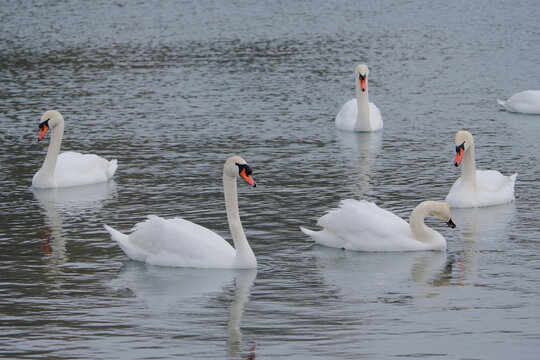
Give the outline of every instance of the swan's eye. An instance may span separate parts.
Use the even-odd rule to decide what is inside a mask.
[[[463,152],[464,150],[464,142],[460,145],[456,146],[456,153],[459,153],[461,149]]]
[[[239,173],[241,173],[243,169],[244,171],[245,169],[245,174],[249,176],[250,175],[252,174],[252,169],[248,166],[250,165],[244,164],[240,164],[236,163],[239,169]]]
[[[39,124],[39,128],[42,130],[43,130],[44,126],[50,127],[48,123],[50,119],[47,119],[47,120]]]

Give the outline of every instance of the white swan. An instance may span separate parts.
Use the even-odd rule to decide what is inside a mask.
[[[356,98],[351,99],[344,104],[338,113],[335,119],[336,128],[347,131],[357,131],[362,132],[375,131],[383,128],[383,121],[379,110],[377,106],[369,101],[368,96],[368,81],[369,69],[365,64],[359,64],[355,70]]]
[[[239,216],[237,196],[236,177],[241,176],[249,185],[256,187],[255,183],[251,176],[252,171],[244,159],[238,156],[232,156],[225,163],[223,173],[223,183],[227,216],[235,248],[230,245],[226,240],[211,230],[181,218],[165,219],[151,214],[146,221],[136,224],[131,234],[126,235],[106,225],[106,229],[130,259],[145,262],[153,265],[204,268],[256,268],[257,262],[254,254],[245,236]]]
[[[60,148],[64,131],[64,119],[58,111],[52,110],[44,112],[39,125],[40,133],[37,141],[41,141],[49,129],[51,130],[51,138],[46,157],[42,166],[32,179],[32,186],[36,188],[51,188],[76,186],[93,184],[107,181],[112,178],[117,168],[117,159],[109,161],[103,158],[93,154],[83,154],[75,152],[65,152],[59,155]]]
[[[513,95],[505,101],[497,100],[498,104],[504,107],[507,111],[514,112],[530,114],[540,114],[540,90],[526,90]]]
[[[432,215],[446,221],[448,226],[455,228],[451,215],[449,203],[433,201],[425,201],[416,206],[410,217],[410,225],[404,220],[389,211],[379,208],[376,204],[363,200],[346,199],[341,202],[339,208],[333,209],[318,219],[317,224],[324,228],[319,231],[314,231],[301,227],[301,231],[310,236],[317,244],[338,248],[361,251],[397,251],[446,250],[446,241],[440,233],[425,225],[424,220],[425,216]]]
[[[451,206],[461,208],[491,206],[510,202],[514,200],[514,186],[517,172],[510,176],[504,176],[499,171],[493,170],[476,170],[475,164],[474,143],[472,135],[467,131],[460,131],[456,133],[455,141],[456,147],[456,155],[454,164],[457,168],[462,162],[462,176],[457,179],[445,199]]]

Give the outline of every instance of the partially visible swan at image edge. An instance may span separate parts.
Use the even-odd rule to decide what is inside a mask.
[[[227,217],[234,244],[234,248],[223,238],[211,230],[179,217],[166,219],[153,215],[148,216],[148,219],[135,225],[131,234],[126,235],[106,225],[106,229],[130,259],[147,263],[153,265],[201,268],[256,268],[257,261],[244,233],[240,219],[238,207],[236,177],[242,177],[250,186],[255,187],[257,183],[251,178],[252,170],[243,158],[234,156],[226,160],[223,171],[223,184]]]
[[[51,138],[46,157],[41,167],[32,179],[32,186],[36,188],[51,188],[87,185],[98,183],[105,182],[112,178],[118,166],[116,159],[109,161],[95,154],[83,154],[76,152],[69,152],[59,153],[64,131],[64,119],[58,111],[50,110],[44,113],[39,124],[40,132],[38,137],[38,141],[42,140],[50,128]]]
[[[379,130],[383,128],[383,122],[380,111],[377,106],[369,101],[368,96],[368,83],[369,69],[365,64],[359,64],[355,70],[356,98],[351,99],[344,104],[338,113],[335,119],[335,124],[336,128],[345,131],[366,132]]]
[[[301,231],[312,238],[316,243],[321,245],[349,250],[378,252],[387,251],[401,251],[446,250],[446,241],[440,233],[425,225],[424,218],[428,215],[432,215],[446,222],[452,228],[456,227],[451,218],[450,206],[447,202],[425,201],[417,205],[410,215],[410,224],[398,216],[379,207],[374,203],[363,200],[346,199],[341,201],[339,208],[333,209],[318,219],[317,224],[324,228],[319,231],[314,231],[301,227]]]
[[[505,108],[505,110],[512,112],[522,113],[529,114],[540,114],[540,90],[526,90],[513,95],[505,101],[497,100],[498,104]]]
[[[476,170],[473,137],[468,131],[458,131],[455,137],[456,153],[454,164],[456,167],[462,164],[461,175],[454,183],[445,199],[453,207],[461,208],[491,206],[511,202],[515,199],[514,194],[514,188],[517,172],[510,176],[506,176],[495,170]]]

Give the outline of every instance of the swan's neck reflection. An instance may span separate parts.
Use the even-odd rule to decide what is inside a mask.
[[[236,285],[234,295],[229,308],[229,319],[227,327],[227,330],[229,337],[226,344],[228,357],[238,357],[242,351],[242,336],[240,326],[244,305],[249,296],[249,291],[256,277],[257,273],[257,269],[252,269],[250,270],[238,271],[235,280]],[[254,351],[254,349],[250,349],[250,351]]]
[[[371,163],[374,156],[379,153],[382,143],[382,134],[378,132],[353,133],[339,132],[338,139],[342,146],[352,151],[350,158],[356,159],[356,164],[353,166],[357,169],[358,183],[358,198],[363,199],[370,192],[371,170]]]
[[[66,240],[62,233],[63,233],[63,220],[59,212],[58,206],[54,196],[49,196],[53,190],[49,191],[39,189],[39,191],[34,191],[34,193],[39,202],[46,220],[45,225],[40,230],[40,236],[42,240],[40,247],[46,256],[47,272],[57,275],[62,273],[60,266],[65,263],[68,259],[66,251]],[[47,195],[42,194],[47,193]]]

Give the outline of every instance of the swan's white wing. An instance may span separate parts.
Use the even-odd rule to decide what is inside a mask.
[[[380,208],[375,204],[370,202],[349,199],[341,201],[339,208],[330,211],[318,220],[318,224],[343,239],[345,249],[369,251],[402,250],[401,245],[405,241],[411,239],[409,224],[404,220],[389,211]]]
[[[133,233],[129,235],[129,245],[143,251],[148,254],[144,261],[154,265],[188,267],[207,267],[214,268],[233,267],[236,252],[233,247],[223,238],[211,230],[181,218],[166,219],[151,215],[146,221],[136,224]]]
[[[373,130],[379,130],[383,128],[383,120],[380,111],[376,105],[375,104],[370,102],[369,105],[370,116],[370,121],[372,129]]]
[[[514,200],[514,186],[517,173],[510,176],[506,176],[495,170],[477,170],[477,175],[478,193],[477,197],[478,201],[478,206],[483,206],[496,205],[510,202]]]
[[[507,100],[505,102],[497,101],[509,111],[531,114],[540,114],[540,90],[525,90],[527,91],[520,92],[513,95]]]
[[[83,154],[75,152],[64,152],[59,154],[55,169],[55,176],[58,187],[78,186],[104,182],[110,179],[114,174],[117,167],[117,163],[116,159],[109,161],[101,157],[94,154]]]
[[[341,108],[336,116],[335,121],[335,125],[337,129],[348,131],[353,131],[357,118],[358,109],[357,106],[357,98],[352,99],[347,101]]]

